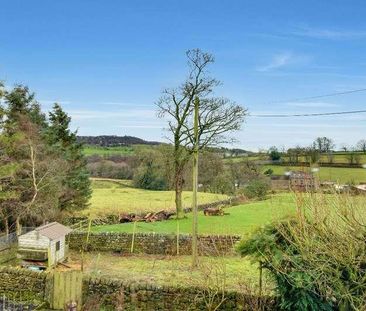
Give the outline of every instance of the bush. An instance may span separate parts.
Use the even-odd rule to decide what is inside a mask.
[[[127,163],[121,162],[123,163],[116,163],[112,161],[108,160],[102,160],[98,162],[91,162],[87,164],[87,168],[91,176],[94,177],[110,178],[117,179],[132,179],[133,171],[131,167]]]
[[[255,261],[260,262],[263,268],[267,270],[275,282],[281,309],[286,310],[308,310],[312,311],[323,310],[366,310],[365,298],[366,294],[366,218],[362,204],[359,200],[342,195],[327,196],[313,194],[308,197],[300,196],[296,202],[303,202],[298,204],[296,216],[286,221],[277,222],[260,229],[248,239],[242,241],[238,247],[238,251],[245,256],[251,256]]]
[[[273,161],[279,161],[281,159],[281,155],[279,151],[277,150],[271,150],[269,154],[270,159]]]
[[[166,179],[161,175],[161,169],[152,163],[144,163],[139,166],[134,175],[133,180],[134,187],[150,190],[167,190],[168,186]]]
[[[243,191],[244,195],[251,199],[256,198],[261,200],[266,198],[267,194],[269,190],[270,189],[269,184],[266,180],[260,179],[254,179],[247,184]]]
[[[223,173],[218,175],[214,178],[213,179],[210,186],[209,187],[209,191],[213,193],[218,193],[222,194],[233,195],[235,192],[235,186],[234,186],[230,177],[229,174],[227,174]]]
[[[274,172],[273,169],[270,168],[268,169],[264,172],[264,175],[270,176],[273,175]]]

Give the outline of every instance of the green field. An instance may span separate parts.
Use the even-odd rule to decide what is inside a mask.
[[[353,183],[358,184],[362,182],[366,182],[366,169],[360,168],[347,168],[325,167],[320,167],[319,172],[314,174],[318,175],[321,181],[334,181],[340,183]],[[275,175],[283,175],[286,171],[291,170],[303,170],[308,171],[311,169],[307,167],[292,166],[286,167],[287,166],[270,165],[266,165],[263,167],[263,171],[264,171],[270,168],[273,170]]]
[[[199,257],[199,269],[191,270],[191,256],[174,256],[172,257],[140,255],[142,256],[124,256],[116,254],[104,253],[84,253],[84,273],[94,276],[98,276],[116,279],[122,279],[128,282],[133,282],[152,283],[156,285],[175,286],[204,286],[209,281],[211,285],[224,286],[229,290],[240,290],[242,285],[254,285],[258,284],[258,267],[247,260],[239,257]],[[81,255],[77,252],[71,252],[68,265],[79,264]]]
[[[244,235],[251,232],[256,228],[273,220],[285,217],[295,212],[295,195],[287,193],[274,195],[263,201],[253,202],[227,208],[224,210],[229,215],[219,216],[204,216],[203,212],[199,212],[198,229],[200,234],[213,234]],[[180,233],[187,234],[191,233],[192,227],[192,214],[188,213],[186,218],[178,221],[174,219],[166,221],[149,223],[139,222],[136,225],[136,232],[177,233],[177,222],[179,222],[179,229]],[[126,223],[124,224],[97,226],[93,227],[93,231],[100,232],[133,232],[133,223]]]
[[[137,145],[124,146],[108,147],[104,147],[89,145],[85,145],[84,148],[84,154],[87,156],[96,155],[108,157],[107,156],[119,155],[122,156],[129,156],[133,155],[138,151],[146,150],[158,147],[154,145],[143,145],[135,144]]]
[[[349,156],[350,153],[344,152],[334,152],[332,160],[330,160],[328,155],[326,154],[321,154],[320,157],[319,162],[322,163],[328,163],[331,161],[336,164],[343,164],[347,165],[350,163]],[[224,159],[225,162],[234,161],[234,162],[249,161],[257,161],[270,160],[268,154],[264,154],[260,155],[242,156],[237,157],[227,158]],[[358,161],[359,165],[366,164],[366,154],[365,154],[361,152],[356,152],[357,158],[358,156]],[[301,162],[306,162],[306,157],[304,156],[299,156],[298,161]],[[289,161],[287,156],[282,156],[281,159],[284,163]]]
[[[333,154],[333,158],[334,159],[330,160],[327,154],[321,154],[319,161],[320,162],[327,163],[331,161],[333,161],[333,163],[336,163],[349,164],[349,154],[351,153],[341,152],[337,152]],[[365,154],[361,152],[356,153],[359,158],[359,163],[362,164],[366,163],[366,154]],[[300,156],[298,161],[305,162],[306,162],[306,158],[304,156]],[[284,161],[286,162],[288,158],[284,157]]]
[[[104,147],[92,146],[86,145],[83,150],[85,155],[88,156],[94,155],[105,156],[119,155],[124,156],[132,155],[134,152],[134,148],[129,146],[113,147]]]
[[[104,179],[93,179],[92,184],[93,193],[90,203],[90,208],[84,211],[83,214],[88,214],[92,217],[102,216],[110,214],[118,215],[119,214],[133,213],[156,212],[162,210],[175,210],[174,197],[174,191],[155,191],[133,188],[130,181],[112,180]],[[202,204],[223,200],[228,198],[227,196],[219,194],[207,193],[199,193],[199,202]],[[184,190],[183,195],[183,203],[184,207],[190,207],[192,200],[192,193]]]

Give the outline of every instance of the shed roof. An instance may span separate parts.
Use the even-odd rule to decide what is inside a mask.
[[[52,240],[59,239],[59,238],[68,234],[73,230],[57,222],[53,222],[39,227],[34,230],[40,234]]]

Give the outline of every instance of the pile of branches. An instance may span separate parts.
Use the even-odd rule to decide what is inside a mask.
[[[133,222],[139,221],[142,222],[153,222],[158,221],[167,220],[176,213],[172,212],[174,211],[168,211],[163,210],[153,213],[151,212],[144,215],[129,214],[123,215],[120,216],[120,223]]]

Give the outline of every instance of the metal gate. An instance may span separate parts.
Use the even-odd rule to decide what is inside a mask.
[[[67,310],[67,306],[71,307],[71,305],[78,306],[75,308],[69,308],[69,310],[81,310],[82,302],[82,271],[55,271],[53,275],[53,284],[52,303],[52,308],[55,309]]]

